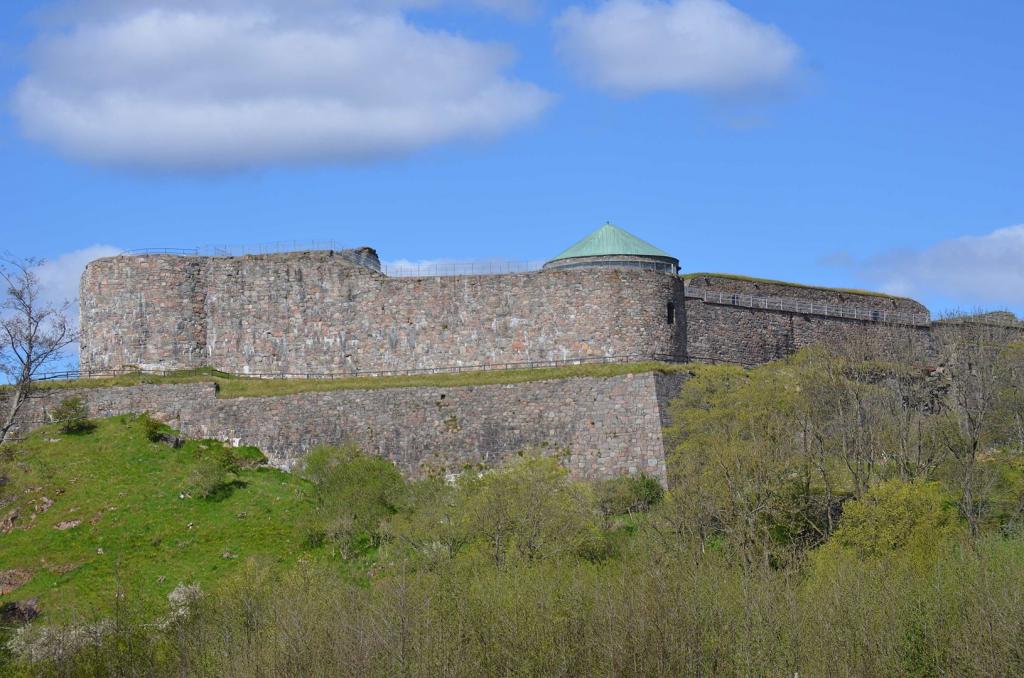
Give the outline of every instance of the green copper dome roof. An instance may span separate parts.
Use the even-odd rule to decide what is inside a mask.
[[[555,261],[574,258],[622,255],[659,257],[675,259],[675,257],[608,222],[597,230],[551,260]]]

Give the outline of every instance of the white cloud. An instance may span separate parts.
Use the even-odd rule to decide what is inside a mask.
[[[68,318],[72,326],[77,328],[79,324],[79,308],[78,303],[79,285],[82,273],[89,262],[99,258],[118,255],[123,249],[106,245],[94,245],[86,248],[70,252],[44,262],[33,269],[39,283],[40,295],[43,302],[58,306],[69,301]],[[77,342],[68,347],[54,363],[48,366],[46,371],[53,372],[76,369],[79,347]],[[4,380],[0,374],[0,383]]]
[[[258,7],[269,8],[282,17],[308,18],[315,15],[318,20],[332,16],[342,16],[353,9],[365,11],[388,11],[398,9],[430,9],[448,5],[452,6],[473,7],[514,15],[525,15],[536,9],[537,3],[533,0],[69,0],[51,9],[47,14],[56,20],[74,20],[107,18],[123,14],[126,9],[142,10],[148,8],[173,8],[186,11],[236,11]]]
[[[859,262],[846,260],[845,266],[852,266],[863,278],[882,285],[886,292],[908,296],[938,294],[960,303],[989,305],[1002,304],[1024,309],[1024,224],[997,230],[985,235],[963,237],[942,241],[921,250],[895,251]]]
[[[799,47],[776,27],[759,22],[722,0],[608,0],[592,11],[577,7],[571,8],[558,19],[559,49],[585,80],[598,87],[618,94],[633,95],[657,91],[688,91],[718,95],[730,95],[776,87],[786,82],[793,74],[799,58]]]
[[[356,162],[399,154],[455,139],[492,137],[536,118],[552,99],[540,88],[504,75],[514,56],[507,48],[414,26],[396,10],[376,3],[330,3],[320,0],[243,2],[230,0],[163,2],[102,2],[72,15],[70,30],[41,38],[32,53],[30,73],[16,88],[13,107],[26,133],[71,155],[102,164],[159,169],[230,169],[295,162]],[[500,5],[516,5],[515,0],[496,0]]]
[[[118,255],[123,249],[107,245],[94,245],[89,247],[64,254],[51,260],[47,260],[33,270],[40,283],[40,290],[44,301],[57,304],[67,301],[77,304],[79,285],[82,274],[87,264],[96,259]],[[74,310],[73,317],[77,325],[77,305]]]

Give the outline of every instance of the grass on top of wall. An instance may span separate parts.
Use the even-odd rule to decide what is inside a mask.
[[[109,377],[62,381],[39,382],[38,387],[44,389],[77,388],[94,388],[143,384],[174,384],[215,382],[218,386],[218,396],[224,398],[276,396],[307,392],[423,387],[451,388],[456,387],[511,384],[582,377],[609,377],[650,372],[684,372],[692,370],[692,365],[648,361],[631,363],[570,365],[546,368],[516,369],[381,377],[357,376],[333,379],[267,379],[236,376],[210,369],[182,371],[166,376],[131,374]]]
[[[748,282],[778,285],[802,289],[820,290],[883,298],[904,300],[909,298],[874,291],[851,288],[842,288],[803,284],[799,283],[734,274],[706,272],[682,273],[680,277],[686,280],[702,277],[713,277]]]

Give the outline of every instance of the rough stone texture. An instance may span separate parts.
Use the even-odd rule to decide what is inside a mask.
[[[927,309],[910,299],[709,275],[680,278],[648,270],[583,269],[551,270],[522,274],[389,279],[352,252],[326,251],[238,257],[137,256],[102,259],[89,265],[82,279],[81,368],[89,372],[139,367],[167,370],[207,366],[234,373],[290,376],[444,369],[462,366],[524,364],[598,357],[661,358],[756,365],[785,356],[809,344],[861,340],[888,352],[910,345],[921,355],[931,355],[931,336],[927,325],[907,326],[789,311],[742,308],[693,298],[705,291],[778,300],[795,300],[871,312],[927,315]],[[669,305],[674,309],[674,322],[669,323]]]
[[[672,356],[683,360],[686,341],[682,280],[655,271],[573,270],[504,275],[413,278],[389,278],[334,252],[301,252],[245,257],[189,257],[158,255],[106,258],[91,263],[84,274],[80,293],[82,313],[81,366],[83,372],[130,367],[173,369],[210,366],[237,374],[312,374],[427,369],[614,356]],[[667,323],[668,304],[676,308],[676,323]]]
[[[641,471],[665,480],[665,453],[662,436],[667,402],[678,392],[685,375],[649,373],[602,378],[578,378],[513,384],[450,388],[417,388],[307,393],[273,397],[218,399],[213,383],[48,390],[22,410],[22,431],[47,421],[47,414],[65,398],[82,397],[93,418],[147,411],[191,437],[208,437],[259,446],[277,465],[289,467],[315,445],[355,441],[365,450],[391,460],[407,475],[414,478],[432,472],[456,472],[469,465],[495,466],[528,447],[561,456],[575,479],[600,479]]]
[[[689,296],[686,301],[687,359],[696,362],[723,362],[754,366],[784,357],[801,348],[818,343],[834,345],[844,342],[860,342],[877,354],[930,356],[933,352],[929,326],[895,325],[870,321],[710,303]],[[776,299],[793,299],[837,306],[912,314],[927,314],[927,309],[914,300],[824,289],[808,288],[711,276],[687,279],[687,289],[690,294],[708,291]]]
[[[118,367],[129,365],[144,367],[171,365],[184,367],[204,364],[207,355],[204,311],[206,294],[203,260],[195,257],[161,256],[140,256],[101,260],[89,265],[83,274],[80,293],[81,323],[81,368],[87,369],[93,366]]]
[[[796,299],[829,305],[854,307],[885,311],[893,311],[911,314],[928,314],[928,309],[913,299],[827,288],[808,287],[783,283],[753,280],[717,275],[687,276],[686,282],[687,288],[693,291],[707,290],[729,294],[748,295],[776,299]]]

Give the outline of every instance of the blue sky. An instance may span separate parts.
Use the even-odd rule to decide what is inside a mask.
[[[911,294],[937,312],[953,306],[1007,308],[1024,315],[1024,226],[1024,77],[1024,2],[835,2],[684,0],[613,0],[600,2],[279,0],[103,0],[63,3],[6,0],[0,7],[0,183],[4,208],[2,249],[57,261],[51,277],[73,279],[96,245],[125,248],[329,239],[377,248],[383,260],[545,259],[609,220],[677,255],[686,271],[722,271],[826,285],[872,288]]]

